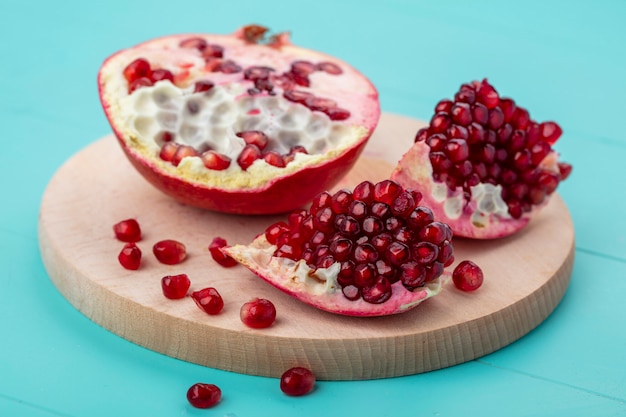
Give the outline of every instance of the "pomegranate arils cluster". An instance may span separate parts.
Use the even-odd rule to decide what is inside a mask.
[[[416,136],[416,141],[424,141],[429,147],[434,181],[445,183],[452,192],[459,186],[463,189],[468,201],[472,187],[482,183],[502,186],[501,196],[513,218],[518,218],[531,210],[532,206],[541,204],[571,172],[571,165],[557,161],[558,170],[542,166],[546,157],[552,152],[552,146],[562,134],[561,128],[554,122],[537,123],[531,119],[527,110],[519,106],[511,98],[501,98],[494,88],[486,81],[463,84],[452,100],[444,99],[437,104],[429,126],[420,130]]]
[[[292,212],[287,223],[279,222],[268,227],[265,234],[267,241],[277,247],[273,256],[292,259],[293,261],[304,260],[311,270],[327,269],[337,265],[337,280],[345,297],[351,300],[361,299],[374,304],[385,303],[392,295],[392,284],[399,281],[410,291],[440,276],[444,268],[453,262],[452,232],[446,224],[435,221],[431,211],[418,205],[421,198],[419,194],[404,189],[394,181],[386,180],[376,184],[366,181],[358,185],[353,191],[341,190],[331,195],[326,192],[319,195],[313,202],[309,212],[304,210]]]

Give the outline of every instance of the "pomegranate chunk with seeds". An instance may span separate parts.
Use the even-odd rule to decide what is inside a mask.
[[[289,215],[287,221],[279,221],[267,227],[264,234],[259,236],[250,245],[234,245],[223,250],[260,277],[287,293],[315,307],[340,314],[370,316],[400,313],[414,307],[424,300],[438,293],[449,274],[443,270],[453,262],[452,230],[444,223],[436,221],[428,208],[420,206],[420,194],[404,188],[395,181],[385,180],[374,184],[366,180],[351,190],[343,189],[331,194],[325,191],[314,198],[309,210],[296,210]]]
[[[141,240],[141,229],[137,220],[133,219],[128,219],[116,223],[113,227],[114,232],[117,239],[124,242],[137,242]]]
[[[468,291],[466,292],[474,291],[482,285],[484,278],[484,276],[481,268],[473,262],[468,260],[464,260],[457,265],[453,272],[452,279],[456,287],[463,291]]]
[[[191,296],[194,301],[199,308],[208,314],[213,315],[219,314],[222,310],[224,306],[224,302],[221,296],[217,290],[213,287],[209,287],[201,290],[196,291],[192,292]]]
[[[161,191],[187,205],[224,212],[242,214],[269,214],[286,213],[309,202],[317,193],[334,185],[353,166],[379,121],[380,109],[377,91],[368,79],[347,63],[333,57],[293,45],[287,31],[271,35],[266,27],[249,25],[228,36],[211,34],[173,35],[150,40],[116,53],[104,62],[99,73],[99,92],[104,111],[122,148],[140,174]],[[301,188],[304,179],[309,185]]]
[[[186,274],[180,274],[176,275],[167,276],[163,277],[161,281],[162,291],[165,297],[169,299],[181,299],[186,296],[191,284],[190,280]]]
[[[141,263],[142,251],[138,248],[134,242],[130,242],[125,244],[118,256],[118,260],[121,265],[126,269],[131,270],[135,270],[139,269]]]
[[[221,399],[222,394],[220,388],[214,384],[202,383],[195,383],[187,390],[187,398],[190,404],[196,408],[205,409],[215,406]]]
[[[224,267],[233,267],[239,263],[232,258],[221,250],[229,245],[226,240],[220,237],[215,237],[212,241],[209,246],[209,250],[214,260],[218,263]]]
[[[240,310],[240,319],[248,327],[257,329],[266,328],[272,325],[276,318],[276,309],[273,303],[266,299],[257,298],[243,304]]]
[[[311,370],[303,367],[295,367],[289,369],[283,373],[280,379],[280,388],[282,392],[290,396],[301,396],[310,393],[314,388],[316,380],[315,376]]]
[[[552,146],[563,132],[556,122],[538,123],[531,119],[528,111],[509,98],[503,98],[486,79],[462,85],[453,100],[443,99],[435,107],[435,112],[428,125],[417,132],[413,146],[405,153],[390,177],[406,187],[416,189],[422,193],[425,205],[431,208],[440,220],[450,225],[456,236],[485,239],[507,236],[518,231],[528,223],[532,215],[546,203],[561,181],[565,180],[571,172],[571,165],[558,161],[558,155]]]
[[[175,240],[163,240],[158,242],[153,245],[153,252],[158,261],[167,265],[174,265],[183,262],[187,256],[185,245]]]

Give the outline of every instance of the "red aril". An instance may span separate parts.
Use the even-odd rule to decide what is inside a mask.
[[[315,376],[311,370],[303,367],[294,367],[284,372],[280,379],[280,388],[283,393],[292,396],[301,396],[310,393],[314,388],[316,380]]]
[[[257,275],[288,294],[306,303],[321,309],[339,314],[359,316],[377,316],[400,313],[409,310],[428,298],[436,295],[450,274],[443,270],[453,262],[452,232],[448,225],[437,221],[429,209],[419,205],[421,194],[404,188],[395,181],[385,180],[375,184],[365,180],[353,190],[340,190],[333,194],[324,192],[315,197],[309,210],[296,210],[289,215],[287,221],[279,221],[267,227],[265,232],[246,245],[234,245],[223,250]]]
[[[209,250],[214,260],[222,266],[225,267],[233,267],[239,263],[232,258],[221,250],[229,245],[224,238],[219,237],[215,237],[212,241],[209,246]]]
[[[162,291],[165,297],[169,299],[181,299],[186,296],[191,284],[190,280],[186,274],[180,274],[176,275],[166,276],[162,278],[161,283]]]
[[[477,289],[482,285],[484,278],[482,270],[478,265],[473,262],[465,259],[456,266],[453,272],[452,279],[456,287],[463,291],[473,291]]]
[[[222,310],[224,306],[224,302],[221,296],[215,288],[209,287],[196,291],[192,292],[191,296],[194,301],[199,308],[208,314],[212,315],[219,314]]]
[[[566,179],[571,171],[571,165],[558,161],[558,155],[552,147],[563,131],[555,122],[538,123],[530,118],[528,111],[509,98],[502,98],[486,80],[462,85],[453,100],[444,99],[435,106],[435,112],[428,126],[418,130],[413,146],[403,156],[391,177],[406,187],[418,190],[423,196],[423,204],[431,208],[437,218],[450,225],[456,236],[485,239],[507,236],[523,228],[534,214],[545,204],[560,182]]]
[[[115,224],[113,227],[114,232],[117,239],[124,242],[137,242],[141,240],[141,230],[139,225],[136,219],[126,219]]]
[[[377,91],[366,77],[345,62],[330,56],[293,45],[287,33],[272,36],[261,26],[249,25],[230,35],[201,34],[165,36],[125,49],[109,57],[100,68],[98,80],[101,103],[118,141],[134,167],[151,183],[166,194],[186,204],[218,211],[245,214],[266,214],[286,212],[306,204],[320,191],[332,187],[355,162],[378,122],[380,111]]]
[[[118,256],[118,260],[121,265],[126,269],[131,270],[135,270],[139,269],[141,262],[142,252],[133,241],[125,244]]]
[[[200,383],[195,383],[187,390],[187,399],[192,406],[203,409],[209,408],[215,406],[220,401],[222,393],[220,388],[214,384]]]
[[[256,298],[243,304],[240,310],[240,319],[246,326],[257,329],[270,327],[274,323],[276,316],[276,309],[272,302],[266,299]]]
[[[183,262],[187,256],[185,245],[175,240],[168,239],[157,242],[153,246],[153,252],[158,261],[167,265],[174,265]]]

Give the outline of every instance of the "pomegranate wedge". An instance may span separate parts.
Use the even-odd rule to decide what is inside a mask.
[[[366,77],[348,64],[336,58],[293,45],[286,33],[269,36],[265,27],[250,25],[230,35],[201,34],[169,36],[152,40],[116,53],[103,63],[98,76],[99,91],[103,109],[122,148],[134,167],[154,186],[182,203],[206,209],[239,214],[266,214],[286,212],[302,206],[318,193],[333,186],[355,162],[379,120],[380,111],[377,91]]]
[[[386,180],[375,184],[365,181],[352,190],[341,190],[332,195],[326,192],[321,193],[315,198],[309,211],[297,210],[290,214],[287,221],[274,223],[248,245],[235,245],[222,250],[272,285],[302,301],[323,310],[343,315],[360,316],[380,316],[401,313],[414,307],[423,301],[439,293],[450,274],[443,270],[453,262],[452,232],[446,224],[436,221],[429,209],[418,205],[420,194],[404,189],[394,181]]]

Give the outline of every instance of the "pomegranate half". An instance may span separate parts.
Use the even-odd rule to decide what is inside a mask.
[[[560,182],[569,176],[573,166],[558,160],[558,155],[552,147],[562,133],[561,128],[553,121],[538,123],[531,119],[528,111],[509,98],[501,98],[492,85],[484,80],[462,85],[453,100],[443,99],[435,106],[435,113],[428,126],[418,131],[413,145],[403,156],[390,177],[406,187],[418,190],[423,194],[423,204],[431,208],[438,219],[450,225],[456,236],[483,239],[497,238],[513,234],[526,226],[534,213],[545,204]]]
[[[428,208],[419,205],[421,194],[403,188],[394,181],[386,180],[374,184],[366,180],[352,190],[342,189],[333,194],[322,192],[313,201],[309,210],[294,210],[286,220],[274,223],[247,245],[235,245],[221,249],[263,279],[288,294],[319,309],[343,315],[360,316],[381,316],[405,312],[440,292],[450,275],[444,268],[453,263],[452,231],[446,224],[436,221]]]
[[[355,162],[379,120],[380,109],[377,91],[368,79],[351,66],[336,58],[293,45],[285,32],[269,37],[266,28],[250,24],[231,35],[201,34],[174,35],[151,40],[116,53],[104,62],[98,74],[99,93],[105,113],[126,155],[138,171],[157,188],[184,204],[217,211],[242,214],[269,214],[287,212],[305,204],[321,191],[332,187]]]

